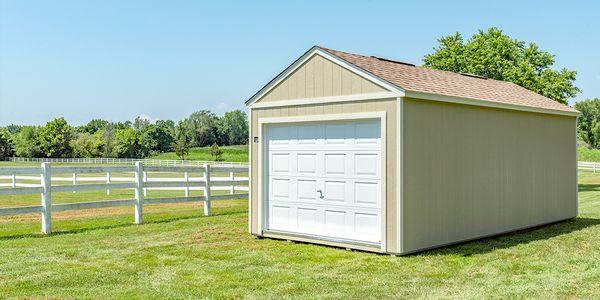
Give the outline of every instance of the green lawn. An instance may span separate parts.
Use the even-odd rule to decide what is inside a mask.
[[[39,216],[0,218],[0,294],[2,298],[300,298],[578,298],[600,298],[600,175],[580,172],[580,214],[577,219],[545,227],[402,257],[395,257],[300,243],[254,238],[247,233],[247,202],[242,200],[215,202],[214,216],[204,217],[199,204],[145,205],[145,225],[133,226],[133,207],[59,213],[53,223],[56,233],[50,236],[39,236]],[[86,200],[105,198],[102,192],[86,194]],[[71,194],[58,197],[75,197]]]
[[[237,145],[235,146],[224,146],[220,147],[223,151],[223,155],[222,157],[223,161],[236,162],[248,162],[248,145]],[[210,147],[203,147],[201,148],[194,148],[190,149],[189,155],[184,159],[190,160],[194,160],[213,161],[214,159],[210,153]],[[176,160],[181,159],[173,152],[167,152],[155,155],[148,158],[161,159],[171,159]]]

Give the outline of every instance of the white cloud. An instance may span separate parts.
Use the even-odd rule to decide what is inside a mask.
[[[219,115],[221,115],[230,110],[231,110],[231,106],[228,104],[223,102],[216,104],[215,110],[214,112]]]
[[[139,118],[147,120],[151,123],[153,124],[156,123],[157,120],[159,120],[159,118],[152,117],[145,114],[141,114],[140,116],[139,114]]]

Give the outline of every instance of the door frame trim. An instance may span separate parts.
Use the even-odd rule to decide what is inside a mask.
[[[267,178],[267,170],[265,170],[265,164],[268,160],[266,148],[267,144],[264,140],[267,126],[272,124],[291,123],[325,122],[328,121],[347,121],[373,119],[379,119],[380,123],[381,145],[381,196],[380,203],[381,243],[380,247],[382,252],[387,252],[387,189],[386,185],[387,177],[387,160],[386,156],[387,148],[386,135],[387,137],[386,118],[386,111],[378,111],[376,112],[353,113],[312,115],[289,117],[274,117],[258,118],[258,165],[257,163],[259,184],[257,185],[258,189],[257,225],[259,234],[264,235],[266,228],[267,205],[265,205],[267,198],[266,188]]]

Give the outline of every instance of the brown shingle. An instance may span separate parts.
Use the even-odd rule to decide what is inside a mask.
[[[571,112],[577,112],[575,109],[529,90],[513,83],[508,82],[462,75],[462,74],[406,64],[360,55],[319,47],[319,48],[332,54],[407,91],[428,93],[509,104]]]

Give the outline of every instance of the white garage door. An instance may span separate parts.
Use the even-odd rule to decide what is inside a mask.
[[[268,206],[267,217],[268,229],[340,239],[374,243],[381,243],[381,129],[379,120],[328,122],[276,125],[267,125],[267,174]]]

